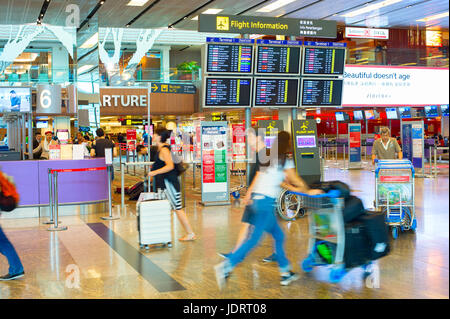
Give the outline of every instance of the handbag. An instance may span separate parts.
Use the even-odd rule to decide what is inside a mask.
[[[20,198],[15,185],[12,177],[0,172],[0,210],[3,211],[9,212],[13,210],[17,207]]]

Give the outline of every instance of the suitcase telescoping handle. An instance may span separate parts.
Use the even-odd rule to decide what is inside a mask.
[[[338,198],[341,196],[341,192],[338,190],[331,190],[326,193],[314,195],[310,195],[305,193],[290,191],[287,192],[293,194],[307,197],[314,198]]]

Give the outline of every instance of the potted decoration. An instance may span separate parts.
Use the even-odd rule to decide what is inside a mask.
[[[184,62],[182,63],[177,66],[177,70],[180,71],[180,80],[187,80],[192,81],[192,74],[199,70],[201,68],[200,67],[196,61],[192,61],[188,62]]]

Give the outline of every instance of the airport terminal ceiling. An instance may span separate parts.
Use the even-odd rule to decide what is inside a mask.
[[[301,0],[284,0],[282,6],[277,6],[278,1],[272,0],[193,0],[189,1],[169,0],[161,0],[137,1],[139,5],[130,6],[130,0],[18,0],[12,1],[0,0],[0,21],[4,24],[22,24],[35,23],[39,17],[40,10],[46,7],[42,22],[62,26],[66,25],[67,14],[66,7],[71,4],[77,4],[80,11],[80,22],[89,20],[85,19],[97,12],[98,27],[164,28],[168,27],[187,30],[197,30],[197,16],[207,10],[214,14],[260,16],[270,17],[336,20],[340,25],[394,28],[408,28],[412,26],[425,27],[439,27],[448,30],[448,0]],[[423,18],[443,14],[440,18],[430,21]]]

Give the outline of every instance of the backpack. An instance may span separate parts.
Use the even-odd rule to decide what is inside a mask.
[[[13,210],[17,207],[20,198],[18,194],[14,183],[13,178],[1,172],[0,173],[0,210],[4,211],[9,212]]]

